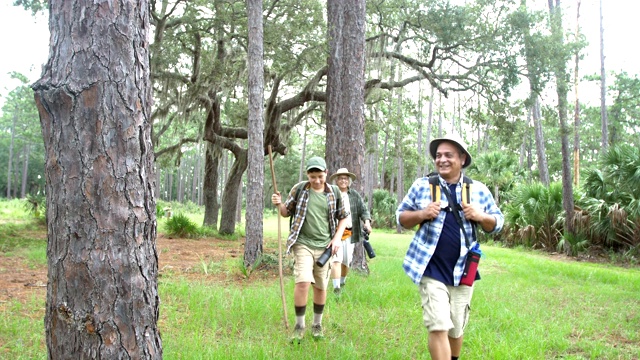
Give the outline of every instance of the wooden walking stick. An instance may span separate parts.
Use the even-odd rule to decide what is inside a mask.
[[[289,330],[287,313],[286,306],[286,300],[284,290],[283,270],[282,261],[282,251],[281,228],[281,217],[279,207],[277,208],[278,240],[278,245],[279,251],[278,255],[279,275],[281,296],[283,308],[284,323],[287,331]],[[277,187],[274,167],[272,153],[272,149],[271,145],[268,145],[268,149],[270,164],[272,179],[274,189],[274,193],[278,193]]]

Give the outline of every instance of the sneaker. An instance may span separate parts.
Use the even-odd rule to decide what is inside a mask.
[[[320,339],[324,337],[322,325],[320,324],[314,324],[311,329],[312,331],[312,335],[314,339]]]
[[[300,326],[297,323],[294,328],[293,334],[291,338],[291,342],[294,343],[301,343],[299,342],[303,339],[305,331],[305,328]]]

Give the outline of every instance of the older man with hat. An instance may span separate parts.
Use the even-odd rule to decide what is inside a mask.
[[[355,190],[351,188],[352,181],[356,180],[355,174],[349,172],[347,168],[339,168],[328,180],[337,185],[340,190],[344,204],[346,209],[350,210],[350,214],[347,218],[346,227],[342,237],[342,245],[340,249],[331,259],[331,276],[335,295],[340,295],[344,286],[351,262],[352,262],[355,244],[362,240],[362,230],[371,233],[371,217],[367,207],[359,193]]]
[[[471,302],[474,286],[473,280],[479,280],[479,272],[472,279],[463,281],[468,254],[481,253],[475,236],[477,227],[488,233],[497,233],[502,229],[505,219],[488,188],[480,182],[464,177],[463,170],[471,164],[472,158],[464,141],[457,135],[433,139],[429,147],[438,175],[416,179],[396,211],[397,221],[405,228],[418,227],[404,260],[403,267],[406,273],[418,286],[422,301],[424,323],[428,331],[428,347],[432,359],[437,360],[459,359],[461,351],[464,330],[468,322]],[[468,201],[463,201],[463,186],[470,183]],[[438,185],[441,191],[432,193],[431,184]]]

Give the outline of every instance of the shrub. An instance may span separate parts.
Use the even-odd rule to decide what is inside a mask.
[[[377,228],[392,228],[396,226],[395,212],[397,208],[397,201],[387,190],[376,189],[373,193],[373,202],[371,214],[373,222]]]
[[[173,216],[166,221],[165,227],[167,234],[171,236],[182,237],[197,237],[199,234],[199,230],[197,225],[185,215],[180,213]]]
[[[504,207],[505,223],[502,239],[506,239],[507,243],[512,246],[522,245],[527,247],[542,248],[553,251],[560,241],[563,228],[562,185],[558,183],[552,183],[548,188],[539,183],[521,185],[515,188],[509,203]]]

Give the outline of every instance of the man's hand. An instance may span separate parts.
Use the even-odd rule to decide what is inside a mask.
[[[435,219],[438,215],[441,209],[441,207],[440,209],[441,203],[439,202],[433,202],[423,209],[422,210],[422,216],[423,220],[430,220],[428,221]]]
[[[280,192],[277,192],[273,194],[271,200],[272,198],[272,204],[278,206],[281,202],[281,196]]]
[[[370,234],[372,232],[372,228],[369,221],[367,221],[369,220],[365,221],[364,226],[364,230],[368,233],[366,234]]]
[[[462,208],[464,213],[465,219],[476,222],[482,227],[485,232],[491,232],[494,228],[496,224],[496,220],[495,217],[488,214],[483,211],[478,205],[474,204],[462,204]]]
[[[333,247],[332,248],[332,255],[335,255],[340,249],[342,245],[342,242],[341,237],[334,237],[330,243],[329,246]]]
[[[441,210],[440,208],[441,204],[439,201],[434,203],[430,203],[425,207],[419,210],[408,210],[401,212],[398,219],[401,225],[405,228],[411,228],[416,225],[421,224],[425,221],[430,221],[436,218]]]

